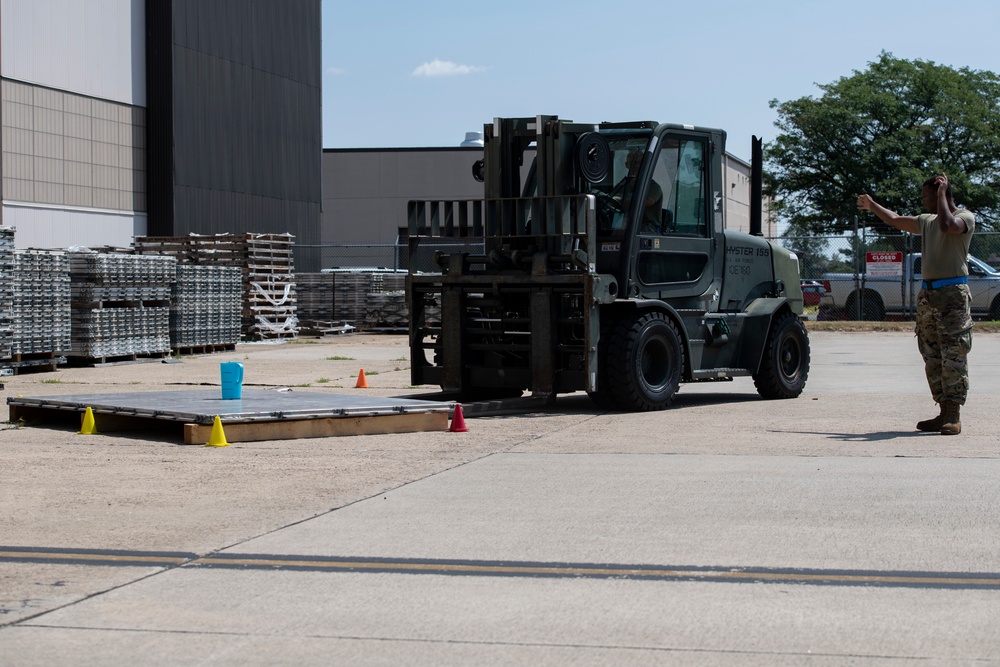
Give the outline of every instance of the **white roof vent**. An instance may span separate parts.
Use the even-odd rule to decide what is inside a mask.
[[[483,133],[481,132],[465,132],[465,140],[459,145],[462,147],[478,147],[482,148],[484,146]]]

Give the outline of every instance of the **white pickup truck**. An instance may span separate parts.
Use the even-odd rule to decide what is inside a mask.
[[[911,316],[915,313],[917,299],[922,283],[920,253],[913,253],[902,257],[902,276],[868,276],[864,274],[836,273],[826,274],[823,278],[824,292],[820,299],[818,319],[825,320],[839,319],[880,321],[889,316]],[[972,296],[972,313],[975,318],[994,320],[1000,320],[1000,273],[978,258],[969,255],[967,259],[969,271],[969,285]]]

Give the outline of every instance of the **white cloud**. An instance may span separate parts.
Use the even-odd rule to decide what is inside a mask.
[[[422,64],[413,71],[412,76],[417,77],[429,77],[450,76],[471,74],[482,70],[482,68],[468,65],[460,65],[450,61],[443,61],[439,59],[433,59],[435,60]]]

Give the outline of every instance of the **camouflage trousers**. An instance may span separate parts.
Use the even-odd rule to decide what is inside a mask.
[[[916,313],[916,333],[919,350],[924,360],[926,377],[935,402],[952,401],[964,406],[969,388],[967,356],[972,346],[971,294],[967,284],[943,287],[935,290],[922,289],[918,297]]]

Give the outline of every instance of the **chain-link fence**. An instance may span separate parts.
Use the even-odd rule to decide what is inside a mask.
[[[807,298],[807,306],[816,305],[816,318],[863,320],[912,319],[921,282],[911,280],[909,265],[914,262],[918,274],[921,236],[901,233],[885,234],[861,227],[856,233],[837,236],[778,237],[770,240],[796,253],[799,259],[801,278],[805,281],[815,281],[814,294],[819,293],[819,304],[812,304]],[[300,265],[300,256],[325,271],[352,269],[403,273],[411,270],[407,243],[375,244],[296,245],[296,266]],[[971,241],[970,282],[974,315],[980,318],[1000,319],[1000,274],[995,273],[1000,266],[1000,232],[977,232]],[[435,252],[483,254],[483,244],[472,239],[456,239],[454,243],[421,244],[412,259],[414,271],[435,272],[442,270],[435,261]],[[886,275],[884,269],[878,276],[869,271],[866,260],[868,253],[901,253],[899,275]]]
[[[862,227],[856,233],[827,237],[783,237],[771,240],[796,253],[799,259],[802,280],[818,282],[808,289],[816,289],[820,294],[816,317],[820,319],[838,319],[861,320],[912,319],[921,285],[920,280],[913,280],[911,275],[921,276],[921,236],[903,233],[885,234]],[[981,232],[974,235],[970,245],[969,281],[974,317],[1000,320],[1000,274],[995,273],[1000,266],[1000,232]],[[877,265],[869,267],[869,261],[878,261]]]
[[[310,266],[319,266],[321,271],[334,271],[347,269],[410,272],[411,260],[406,242],[393,244],[358,244],[304,245],[296,246],[296,252],[310,258]],[[471,254],[481,254],[485,251],[483,242],[468,238],[458,238],[452,243],[420,243],[412,259],[414,271],[427,272],[440,272],[441,268],[434,259],[435,252],[439,251],[446,254],[459,252]],[[296,255],[296,266],[300,265]]]

